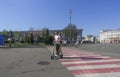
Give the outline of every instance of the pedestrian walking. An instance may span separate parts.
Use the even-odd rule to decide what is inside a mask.
[[[59,33],[60,39],[60,49],[59,47],[60,58],[63,58],[62,48],[62,44],[63,40],[62,32]]]
[[[61,40],[59,33],[60,32],[55,32],[54,41],[54,43],[56,47],[55,57],[59,58],[60,54],[60,40],[61,42],[60,38]]]

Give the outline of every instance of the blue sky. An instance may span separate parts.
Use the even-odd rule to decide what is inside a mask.
[[[102,29],[115,29],[120,28],[120,0],[0,0],[0,31],[5,30],[3,29],[10,30],[29,30],[31,26],[32,27],[35,29],[42,29],[45,27],[51,29],[63,29],[68,25],[69,21],[69,10],[71,7],[72,11],[72,23],[76,25],[78,29],[79,28],[82,28],[83,30],[83,35],[91,34],[95,35],[99,35],[99,31]]]

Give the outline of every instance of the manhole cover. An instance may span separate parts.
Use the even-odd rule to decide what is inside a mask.
[[[41,61],[36,64],[43,65],[49,65],[51,63],[47,61]]]

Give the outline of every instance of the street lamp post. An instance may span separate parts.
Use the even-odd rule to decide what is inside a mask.
[[[8,38],[9,43],[9,47],[11,47],[11,42],[12,32],[10,30],[9,35],[9,40]]]
[[[72,11],[71,8],[69,13],[70,17],[70,25],[69,23],[70,29],[70,47],[71,45],[72,41],[71,43],[72,39],[72,35],[71,26],[72,26],[71,21],[71,17]]]

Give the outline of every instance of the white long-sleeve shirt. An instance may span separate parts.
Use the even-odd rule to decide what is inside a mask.
[[[54,40],[55,38],[55,43],[58,44],[60,44],[60,36],[59,35],[55,35]]]

